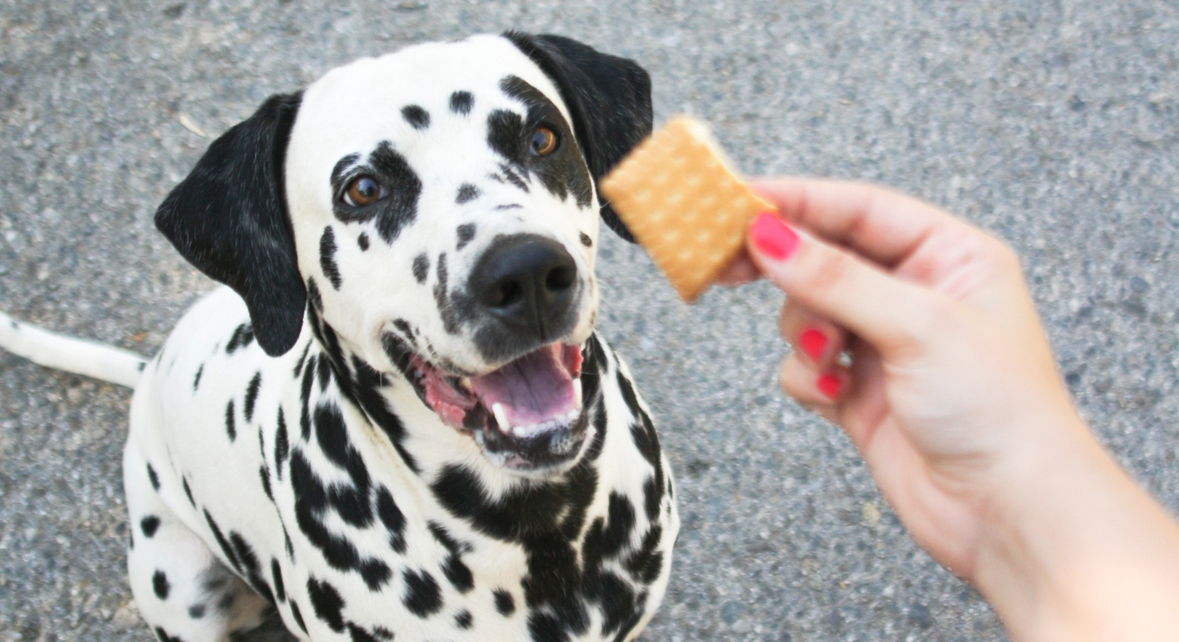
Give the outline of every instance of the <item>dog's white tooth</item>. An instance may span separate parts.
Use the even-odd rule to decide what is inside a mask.
[[[461,386],[468,392],[472,390],[472,386],[471,381],[469,377],[462,377],[458,379]]]
[[[573,381],[574,394],[574,398],[579,405],[581,404],[582,400],[582,383],[579,377]]]
[[[505,409],[502,404],[497,402],[492,405],[492,412],[501,431],[506,432],[510,431],[512,428],[508,420]]]

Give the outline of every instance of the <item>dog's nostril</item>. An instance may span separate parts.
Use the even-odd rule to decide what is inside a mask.
[[[551,292],[558,292],[567,289],[573,285],[576,279],[576,268],[569,266],[562,266],[553,269],[546,275],[545,284],[546,288]]]

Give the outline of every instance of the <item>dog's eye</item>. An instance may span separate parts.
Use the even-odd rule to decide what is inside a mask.
[[[388,191],[370,176],[361,176],[352,180],[346,190],[343,198],[347,204],[356,207],[361,207],[369,205],[386,196]]]
[[[544,156],[550,154],[555,151],[558,145],[558,138],[555,132],[547,127],[542,126],[536,128],[533,133],[530,142],[530,152],[535,156]]]

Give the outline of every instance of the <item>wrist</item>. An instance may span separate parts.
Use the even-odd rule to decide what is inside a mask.
[[[1071,415],[1054,431],[1052,440],[1027,450],[1039,453],[1020,463],[1022,469],[987,510],[979,536],[978,554],[971,580],[992,604],[1016,640],[1154,640],[1153,633],[1171,635],[1179,624],[1179,530],[1163,510],[1116,464],[1077,417]]]

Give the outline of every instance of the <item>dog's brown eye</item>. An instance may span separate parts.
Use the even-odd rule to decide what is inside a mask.
[[[363,207],[371,204],[387,195],[387,191],[374,178],[367,176],[361,176],[352,180],[344,194],[344,199],[347,204],[356,207]]]
[[[542,126],[535,129],[530,140],[530,150],[533,155],[538,156],[544,156],[550,154],[557,148],[558,140],[557,134],[547,127]]]

